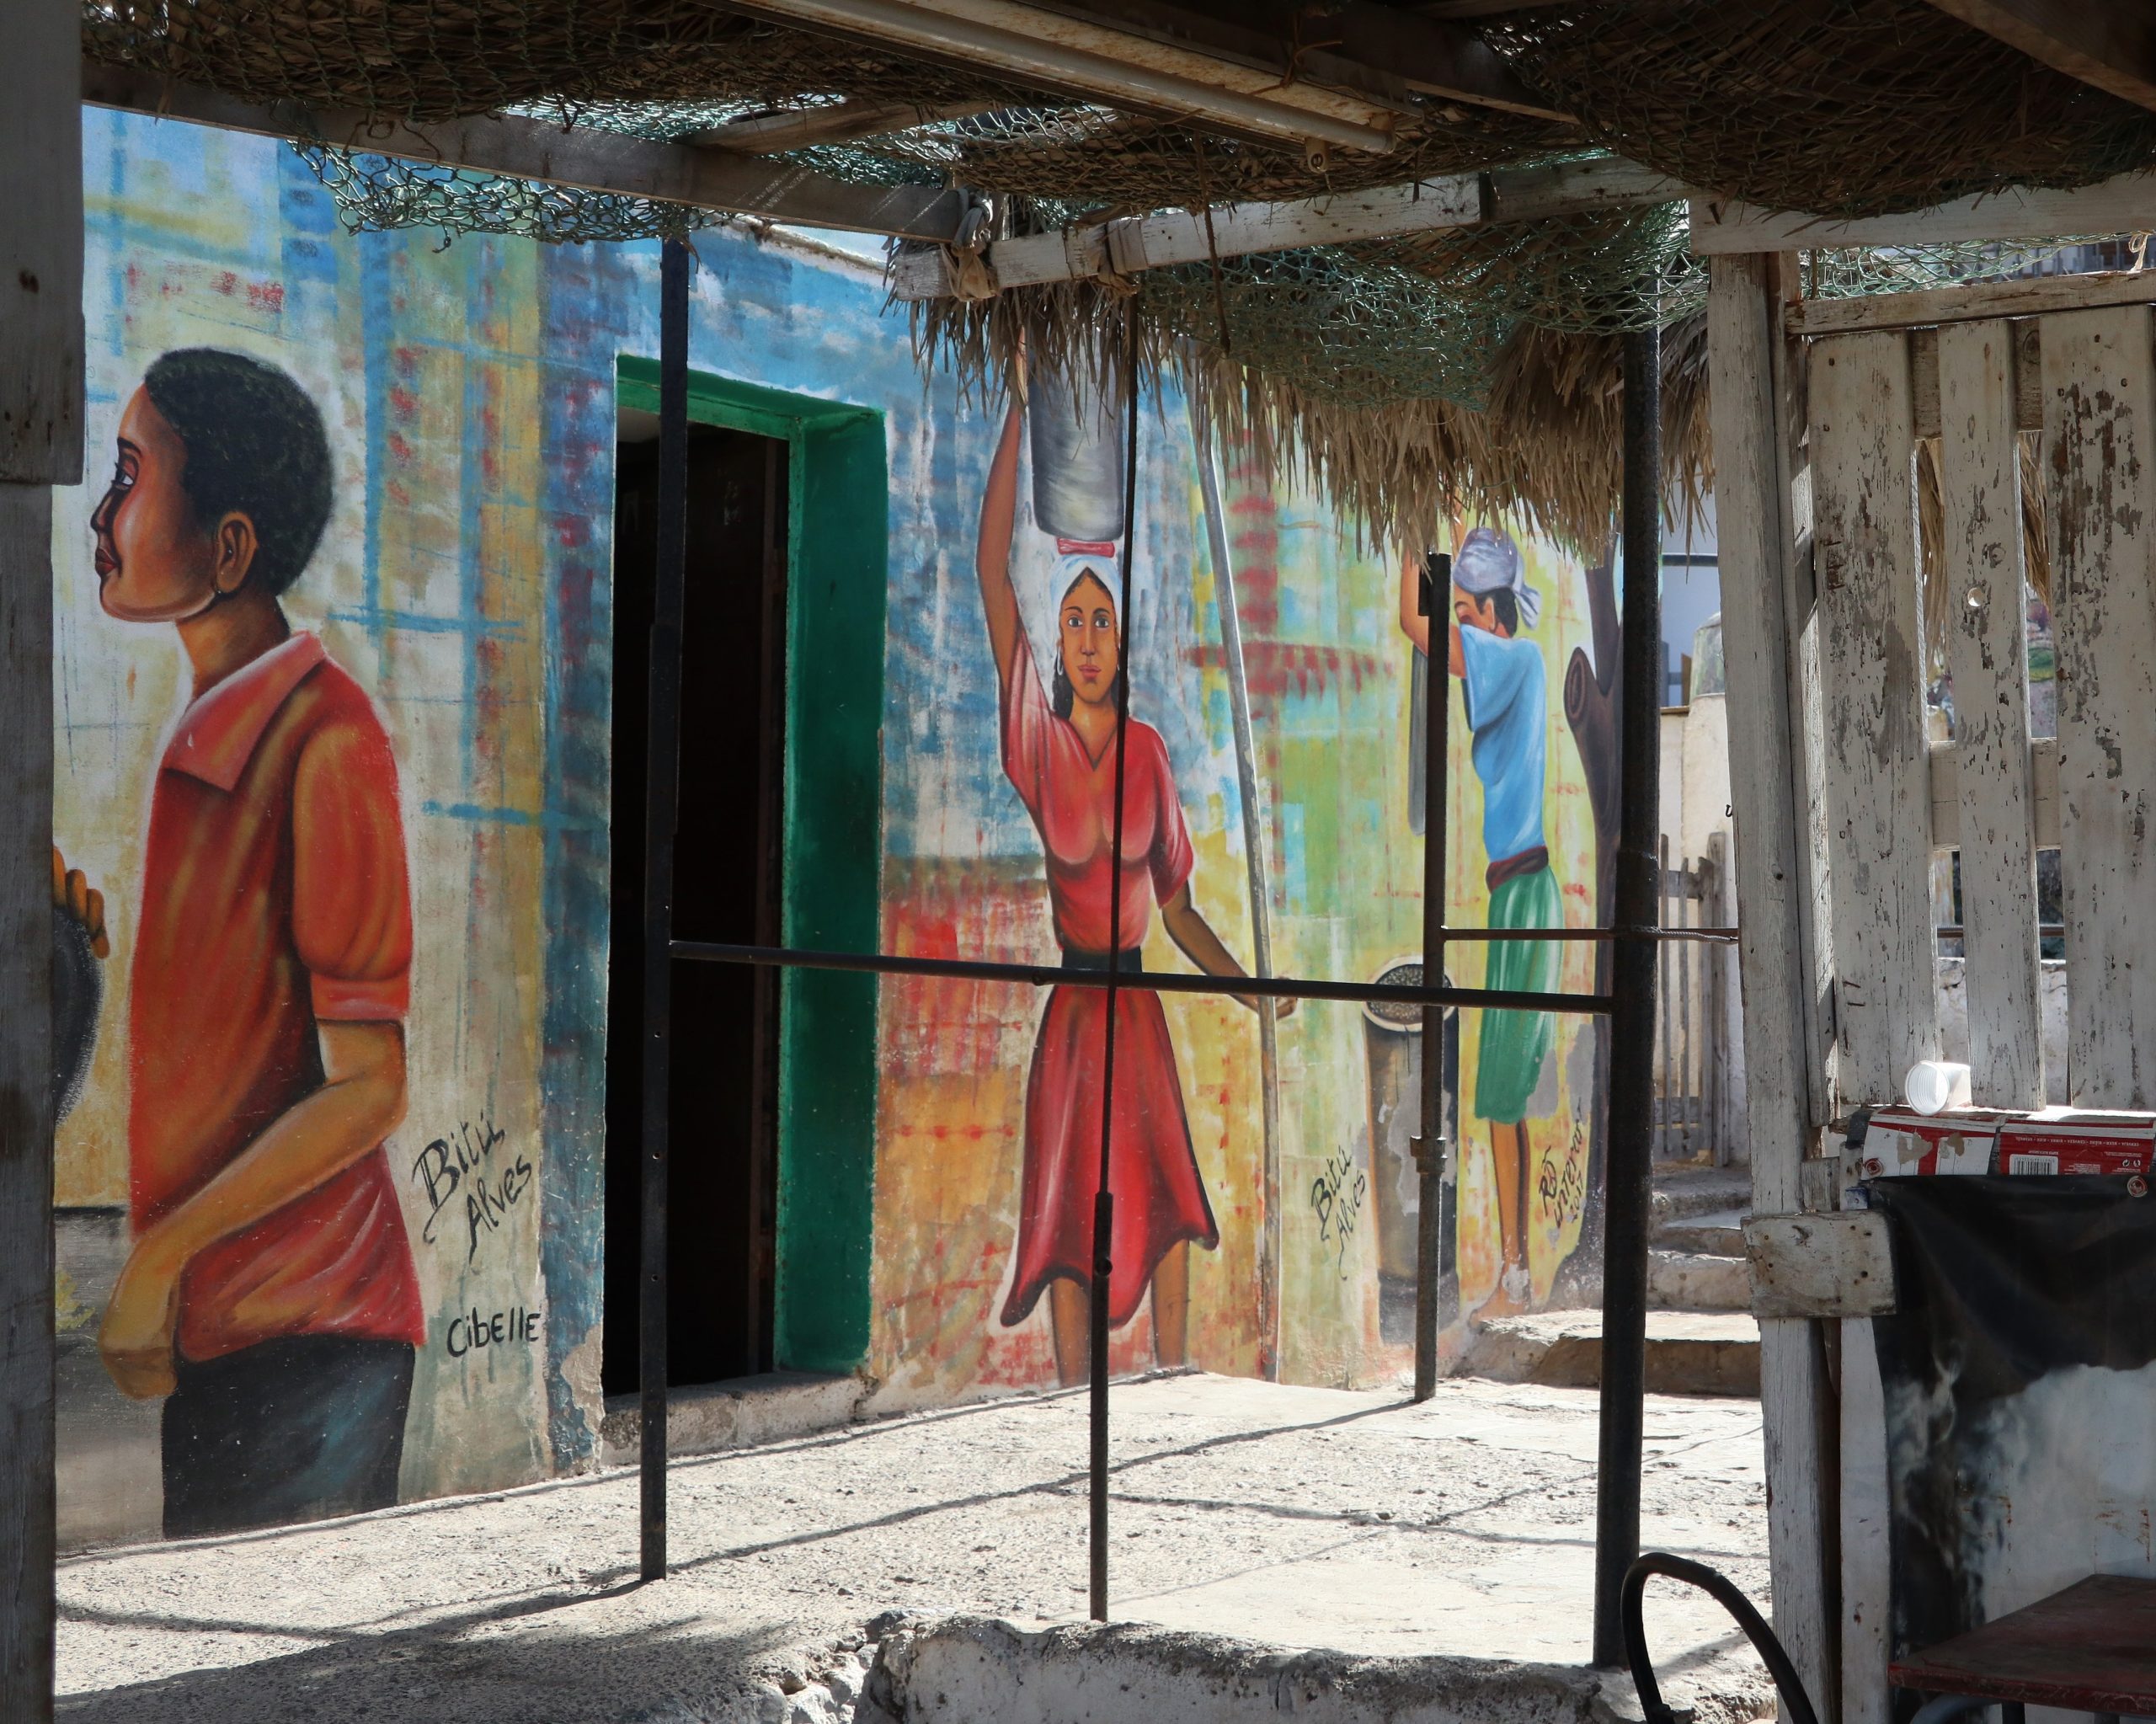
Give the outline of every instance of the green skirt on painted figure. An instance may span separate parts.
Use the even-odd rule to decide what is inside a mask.
[[[1554,1019],[1550,1013],[1491,1009],[1481,1012],[1473,1112],[1476,1117],[1492,1123],[1515,1124],[1523,1120],[1554,1043]],[[1553,872],[1545,867],[1503,880],[1492,889],[1487,924],[1491,929],[1556,928],[1563,926],[1561,900]],[[1556,942],[1492,942],[1488,944],[1484,985],[1492,990],[1545,992],[1554,990],[1560,958]]]

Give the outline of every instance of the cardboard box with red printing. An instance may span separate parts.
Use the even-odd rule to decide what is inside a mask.
[[[2002,1173],[2030,1175],[2121,1175],[2148,1172],[2156,1145],[2156,1115],[2096,1113],[2056,1107],[2005,1122],[1998,1134],[1997,1165]]]
[[[1865,1177],[1989,1172],[1993,1166],[1993,1143],[2004,1116],[1995,1112],[1970,1111],[1925,1115],[1903,1109],[1879,1109],[1871,1114],[1864,1143],[1862,1170]]]

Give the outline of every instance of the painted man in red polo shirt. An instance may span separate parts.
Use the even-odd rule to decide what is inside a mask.
[[[155,783],[130,980],[131,1249],[109,1300],[99,1338],[108,1370],[130,1396],[167,1398],[162,1422],[166,1533],[188,1535],[349,1513],[393,1503],[423,1307],[383,1141],[405,1111],[404,1038],[412,934],[394,758],[382,723],[361,690],[312,636],[291,630],[279,600],[313,554],[331,509],[330,456],[319,410],[285,372],[234,353],[188,349],[157,359],[122,414],[113,483],[93,519],[102,607],[115,619],[176,625],[193,672],[192,698],[165,749]]]

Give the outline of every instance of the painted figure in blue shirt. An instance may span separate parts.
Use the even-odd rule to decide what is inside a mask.
[[[1543,825],[1547,730],[1546,675],[1540,648],[1519,636],[1540,617],[1540,594],[1525,582],[1518,548],[1499,530],[1479,526],[1466,535],[1454,558],[1453,620],[1448,632],[1448,670],[1461,682],[1475,771],[1482,785],[1490,928],[1561,927],[1561,901],[1550,866]],[[1524,1311],[1532,1301],[1525,1240],[1531,1152],[1524,1117],[1554,1044],[1554,1021],[1548,1013],[1490,1010],[1481,1012],[1473,1111],[1488,1127],[1500,1230],[1502,1265],[1497,1286],[1475,1315],[1476,1321]],[[1486,948],[1485,985],[1489,989],[1546,992],[1556,985],[1557,951],[1551,942],[1491,942]],[[1418,564],[1412,557],[1403,574],[1402,628],[1427,653],[1429,627],[1417,601]]]

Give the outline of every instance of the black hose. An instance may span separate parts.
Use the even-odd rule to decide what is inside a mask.
[[[1646,1580],[1656,1573],[1680,1580],[1709,1593],[1730,1613],[1765,1663],[1781,1697],[1780,1724],[1817,1724],[1817,1715],[1785,1650],[1753,1604],[1728,1578],[1702,1564],[1663,1552],[1646,1552],[1634,1561],[1624,1577],[1620,1595],[1621,1626],[1628,1661],[1647,1724],[1675,1724],[1678,1715],[1663,1704],[1646,1650],[1643,1620],[1643,1602]]]

